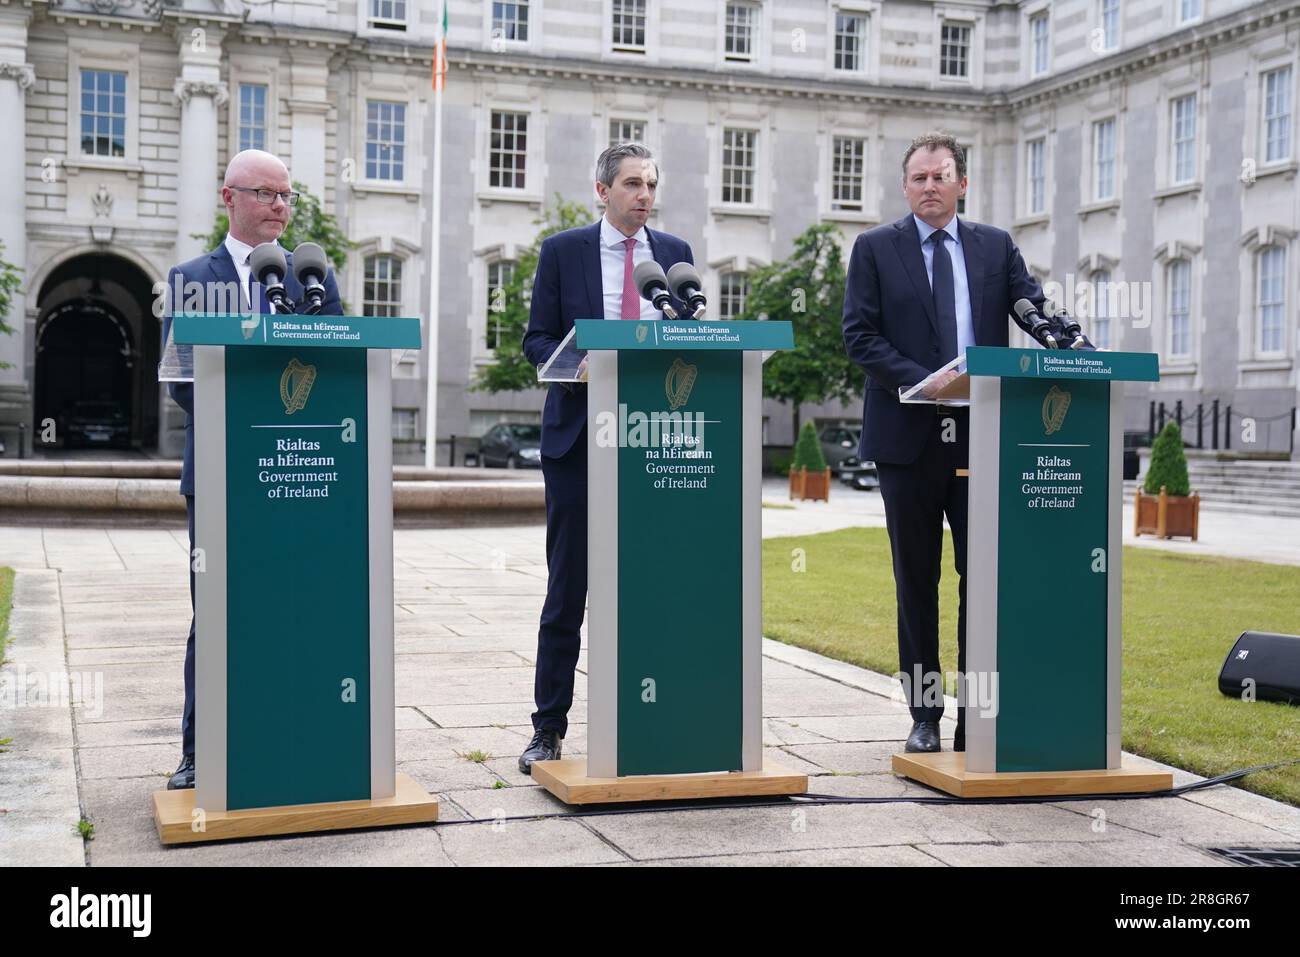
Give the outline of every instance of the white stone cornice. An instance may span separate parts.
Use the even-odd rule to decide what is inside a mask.
[[[29,64],[0,63],[0,79],[7,78],[14,79],[18,84],[20,91],[25,93],[35,82],[35,75],[33,66]]]
[[[229,99],[227,83],[220,81],[216,82],[189,80],[176,78],[173,89],[173,95],[178,103],[185,104],[194,96],[199,95],[212,97],[217,107],[223,106]]]

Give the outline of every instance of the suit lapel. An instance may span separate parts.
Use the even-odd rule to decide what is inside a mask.
[[[250,311],[250,306],[247,288],[240,282],[238,273],[229,250],[223,241],[209,256],[208,265],[214,280],[220,283],[233,283],[238,291],[238,300],[242,308],[246,311]]]
[[[939,333],[932,292],[920,246],[920,236],[912,216],[910,214],[895,224],[896,230],[893,241],[903,266],[912,283],[918,298],[921,302],[928,320],[937,337]]]
[[[583,273],[585,278],[590,312],[589,319],[605,318],[603,294],[603,278],[601,262],[600,221],[587,228],[583,238],[582,254],[583,258]]]
[[[962,244],[967,277],[967,283],[972,321],[972,330],[975,336],[976,344],[987,340],[981,333],[982,297],[984,274],[984,259],[981,234],[958,217],[958,228]]]

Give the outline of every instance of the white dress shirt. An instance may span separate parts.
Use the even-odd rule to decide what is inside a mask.
[[[958,227],[958,218],[956,214],[943,229],[952,239],[951,243],[945,241],[952,264],[954,285],[957,341],[957,356],[964,356],[966,347],[976,345],[970,301],[969,287],[963,248]],[[927,240],[937,230],[914,215],[914,219],[920,235],[921,247],[928,279],[933,290],[933,268],[934,246]]]
[[[250,307],[256,312],[257,302],[252,300],[252,290],[250,286],[251,265],[250,257],[254,247],[235,238],[232,234],[228,233],[225,239],[224,244],[232,259],[241,285],[241,297],[248,298]],[[271,311],[275,312],[275,307],[271,304]]]
[[[600,224],[601,261],[604,319],[620,320],[622,316],[622,304],[626,250],[624,240],[628,238],[608,221],[603,215]],[[646,231],[643,226],[635,235],[636,244],[633,250],[633,266],[654,259]],[[660,319],[662,315],[649,300],[640,299],[640,319],[645,320]]]

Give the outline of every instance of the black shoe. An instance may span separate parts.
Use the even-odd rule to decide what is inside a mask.
[[[183,755],[180,765],[170,778],[167,786],[167,790],[188,789],[193,789],[195,785],[195,767],[193,755]]]
[[[915,721],[905,745],[905,751],[910,753],[921,752],[927,753],[940,751],[940,740],[939,725],[937,721]]]
[[[552,729],[541,729],[536,731],[530,743],[518,760],[518,767],[522,774],[531,775],[531,766],[536,761],[557,760],[561,758],[562,742],[558,732]]]

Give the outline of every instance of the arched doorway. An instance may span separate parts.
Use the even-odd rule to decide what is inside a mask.
[[[151,308],[152,283],[138,267],[123,258],[109,254],[93,253],[76,257],[56,268],[41,286],[35,337],[34,413],[33,434],[39,447],[44,422],[54,420],[58,439],[53,448],[93,447],[154,448],[158,440],[158,388],[156,372],[159,350],[159,323]]]

